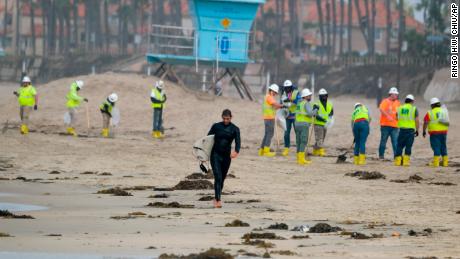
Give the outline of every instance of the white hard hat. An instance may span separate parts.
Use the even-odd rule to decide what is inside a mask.
[[[115,93],[113,93],[108,96],[108,100],[113,103],[115,103],[118,99],[118,95]]]
[[[285,87],[289,87],[293,86],[293,84],[291,80],[285,80],[283,86]]]
[[[159,82],[158,80],[155,84],[155,87],[161,89],[164,87],[164,83],[161,79]]]
[[[84,84],[85,83],[81,80],[76,80],[75,82],[78,88],[81,89],[83,88]]]
[[[438,103],[440,103],[440,100],[438,98],[434,97],[435,98],[431,98],[430,103],[432,105]]]
[[[318,95],[327,95],[328,94],[326,90],[323,88],[321,89],[320,89],[318,93],[320,94]]]
[[[268,89],[274,91],[275,93],[279,93],[279,86],[277,84],[274,84],[270,85]]]
[[[356,108],[358,106],[362,105],[362,104],[358,102],[356,103],[355,103],[354,107]]]
[[[415,99],[413,95],[411,94],[410,94],[406,96],[406,100],[407,99],[414,101]]]
[[[310,96],[312,95],[312,91],[311,93],[310,89],[306,88],[301,91],[301,95],[302,99],[304,97]]]
[[[22,80],[22,83],[31,83],[31,79],[27,76],[24,76]]]
[[[394,94],[399,95],[398,89],[395,87],[391,87],[389,91],[389,94]]]

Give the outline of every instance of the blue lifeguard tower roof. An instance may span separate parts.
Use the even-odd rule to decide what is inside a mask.
[[[249,59],[249,44],[251,37],[251,28],[259,5],[265,3],[265,0],[188,0],[190,13],[193,24],[193,28],[188,28],[163,25],[152,25],[152,31],[151,52],[147,54],[147,60],[151,63],[164,63],[172,65],[196,65],[201,64],[210,65],[217,64],[222,67],[240,67],[253,61]]]

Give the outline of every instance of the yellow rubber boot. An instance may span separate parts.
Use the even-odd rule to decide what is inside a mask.
[[[68,129],[67,127],[67,132],[68,134],[73,136],[77,136],[75,129],[71,127],[69,127]]]
[[[400,156],[396,156],[394,160],[394,165],[397,166],[401,166],[402,161],[402,157]]]
[[[443,156],[442,159],[442,166],[444,167],[448,167],[448,156]]]
[[[263,156],[268,157],[273,157],[277,154],[275,153],[270,151],[270,147],[264,147],[263,153],[264,152]]]
[[[164,134],[160,131],[158,131],[157,134],[158,134],[158,138],[164,138]]]
[[[402,159],[402,165],[405,166],[410,166],[410,156],[408,155],[404,155]]]
[[[321,148],[318,150],[318,155],[321,157],[323,157],[327,154],[326,153],[324,148]]]
[[[298,155],[298,164],[301,165],[307,165],[311,164],[311,161],[307,160],[305,157],[305,152],[299,152]]]
[[[297,152],[296,155],[298,165],[299,164],[301,163],[300,156],[300,152]]]
[[[440,157],[438,156],[434,156],[432,162],[429,163],[429,166],[434,167],[439,167],[440,163]]]
[[[258,153],[259,156],[263,156],[264,154],[264,149],[263,148],[259,148]]]
[[[26,125],[25,124],[21,124],[20,131],[20,133],[26,135],[28,133],[28,129]]]
[[[313,147],[312,154],[314,156],[319,156],[319,150],[314,148]]]
[[[103,128],[102,131],[102,136],[105,137],[109,137],[109,129],[107,128]]]
[[[354,165],[359,165],[359,156],[354,156]]]
[[[301,156],[303,160],[305,165],[308,165],[312,163],[313,162],[309,159],[308,155],[309,154],[305,155],[305,151],[304,153],[303,151]]]
[[[365,154],[361,154],[360,153],[359,158],[358,164],[361,165],[366,165],[366,156]]]
[[[289,152],[289,147],[288,149],[287,147],[283,149],[282,156],[288,156]]]

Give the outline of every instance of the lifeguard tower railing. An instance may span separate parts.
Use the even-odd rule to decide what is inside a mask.
[[[200,33],[207,33],[205,29],[200,31],[190,27],[186,27],[154,24],[151,28],[151,34],[148,58],[150,62],[155,63],[166,62],[170,64],[181,65],[195,65],[197,70],[200,64],[204,65],[213,66],[218,70],[219,66],[232,67],[242,67],[249,62],[253,62],[256,53],[253,48],[254,44],[254,33],[250,31],[226,30],[215,30],[209,31],[216,35],[211,42],[201,42]],[[238,35],[238,37],[232,37],[232,35]]]

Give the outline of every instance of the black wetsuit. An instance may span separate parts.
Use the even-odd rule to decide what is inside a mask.
[[[210,161],[214,176],[215,199],[220,202],[221,198],[221,194],[224,184],[225,179],[227,175],[231,162],[231,149],[233,140],[235,140],[235,150],[238,154],[240,150],[240,133],[238,127],[231,123],[226,126],[223,122],[219,122],[214,124],[211,128],[208,135],[215,135],[214,140],[214,145],[211,154]]]

